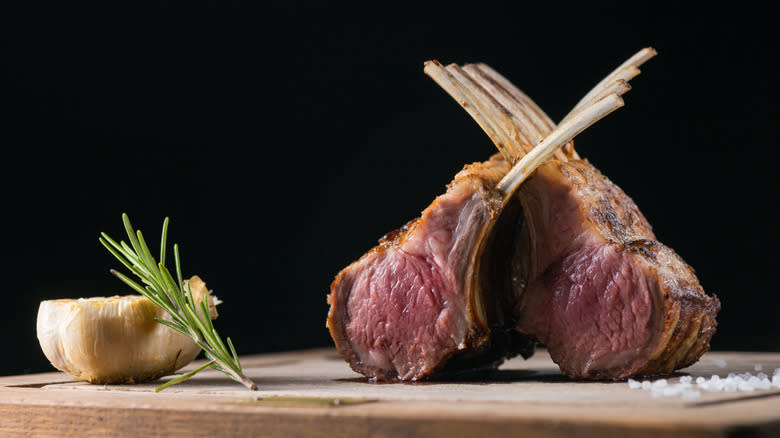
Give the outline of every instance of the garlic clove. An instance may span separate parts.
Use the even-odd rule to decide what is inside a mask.
[[[200,347],[189,338],[155,321],[155,317],[171,319],[167,313],[142,295],[50,300],[41,302],[37,322],[37,334],[42,350],[54,367],[72,375],[77,379],[99,384],[116,383],[132,383],[151,380],[170,374],[191,362],[200,353]],[[202,280],[195,276],[185,281],[190,285],[194,300],[198,303],[206,297],[209,307],[211,319],[218,317],[214,301]]]
[[[219,316],[215,305],[221,303],[221,301],[215,297],[211,295],[211,291],[206,288],[206,284],[199,276],[195,275],[188,280],[184,280],[185,288],[183,289],[186,295],[186,285],[189,285],[194,299],[196,303],[196,307],[198,311],[198,314],[202,316],[202,312],[200,310],[200,303],[203,299],[204,296],[207,297],[207,302],[211,319],[214,320]]]

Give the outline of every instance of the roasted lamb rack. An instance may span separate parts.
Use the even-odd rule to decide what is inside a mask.
[[[625,82],[639,73],[638,66],[655,53],[650,48],[639,52],[593,89],[557,127],[531,100],[499,74],[483,64],[441,66],[436,60],[426,63],[425,71],[472,115],[501,152],[486,162],[466,166],[418,219],[382,238],[378,246],[340,272],[330,287],[328,326],[339,351],[356,371],[378,380],[415,380],[462,370],[497,366],[507,357],[532,354],[536,339],[544,343],[564,373],[573,377],[612,378],[671,371],[692,363],[708,348],[720,303],[703,292],[690,267],[670,249],[657,242],[649,225],[630,198],[575,152],[570,140],[585,128],[623,104],[620,96],[630,88]]]

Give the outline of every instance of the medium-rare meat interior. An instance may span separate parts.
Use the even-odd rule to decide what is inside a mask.
[[[480,266],[491,267],[500,263],[481,263],[482,258],[509,259],[515,246],[513,239],[504,236],[514,231],[516,223],[520,219],[519,208],[514,207],[501,222],[506,229],[499,245],[487,245],[502,209],[502,195],[494,188],[508,170],[507,162],[498,156],[488,161],[466,166],[449,185],[447,192],[436,198],[418,219],[383,237],[378,245],[339,273],[331,287],[328,326],[338,349],[356,371],[379,380],[416,380],[443,370],[446,363],[448,370],[496,365],[505,357],[523,353],[527,356],[533,352],[535,340],[518,335],[512,316],[512,289],[505,276],[480,275]],[[480,280],[489,281],[495,279],[495,284],[481,284]]]
[[[521,215],[518,201],[509,194],[517,188],[523,169],[526,173],[577,133],[622,104],[620,98],[614,94],[589,108],[578,118],[548,137],[546,147],[541,146],[526,156],[524,151],[511,145],[519,140],[510,138],[512,122],[488,104],[486,95],[474,96],[468,89],[461,89],[482,115],[492,114],[493,118],[477,118],[492,125],[486,128],[503,154],[487,161],[466,166],[448,186],[448,190],[424,210],[420,218],[381,239],[379,245],[339,273],[331,286],[328,326],[338,349],[356,371],[380,380],[414,380],[459,370],[497,366],[503,359],[520,353],[528,357],[533,351],[535,340],[520,334],[513,314],[516,288],[506,270],[510,261],[518,259]],[[458,78],[467,74],[455,66],[443,67],[431,61],[425,71],[439,80],[458,86]],[[542,112],[529,103],[521,107],[526,114]],[[515,162],[516,175],[507,180],[510,164]],[[500,183],[515,182],[512,188],[498,189]],[[524,146],[531,151],[530,140]],[[517,162],[523,156],[531,160]]]
[[[579,378],[621,378],[674,371],[694,363],[707,349],[716,326],[715,317],[719,308],[718,300],[705,294],[691,268],[671,249],[657,241],[648,223],[631,199],[587,161],[574,159],[566,162],[551,160],[540,167],[517,193],[525,214],[523,239],[526,286],[521,288],[516,313],[520,330],[546,344],[552,358],[568,376]]]
[[[623,104],[619,96],[629,89],[626,81],[639,74],[638,66],[655,53],[646,48],[618,68],[588,94],[556,128],[544,112],[510,82],[484,64],[442,66],[435,61],[426,63],[425,71],[466,109],[495,143],[501,153],[488,161],[466,166],[419,218],[381,239],[379,245],[340,272],[330,287],[328,326],[339,351],[356,371],[378,380],[415,380],[461,370],[497,366],[503,359],[518,354],[531,355],[536,339],[544,342],[564,373],[573,377],[612,378],[671,371],[694,362],[708,347],[720,303],[703,292],[691,268],[670,249],[656,241],[649,225],[630,198],[575,152],[570,141],[580,131]]]

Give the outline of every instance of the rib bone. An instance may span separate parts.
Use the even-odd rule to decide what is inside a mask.
[[[534,101],[503,76],[486,64],[482,63],[469,64],[464,68],[468,71],[477,71],[481,77],[487,78],[498,88],[508,95],[515,101],[518,108],[531,120],[533,125],[540,133],[539,141],[549,134],[555,127],[555,123],[550,118]]]
[[[467,64],[463,69],[470,74],[471,78],[491,94],[503,107],[508,109],[515,125],[532,139],[523,151],[523,155],[531,150],[533,146],[542,141],[554,128],[552,121],[535,105],[533,101],[487,65],[483,64]],[[506,88],[508,83],[512,88]],[[562,155],[560,158],[565,159]]]
[[[510,144],[518,140],[507,133],[507,125],[508,117],[495,106],[487,104],[484,99],[480,100],[471,90],[464,85],[449,71],[434,59],[425,63],[424,72],[433,79],[467,111],[489,137],[508,162],[516,162],[515,150]]]
[[[586,94],[561,122],[560,126],[556,128],[553,122],[532,100],[509,81],[486,64],[467,64],[463,69],[454,64],[444,67],[437,61],[426,61],[424,71],[464,107],[488,135],[508,162],[515,164],[497,186],[508,198],[529,175],[545,161],[553,156],[564,161],[568,158],[579,158],[571,142],[574,137],[592,124],[624,104],[620,96],[631,89],[627,81],[641,73],[638,67],[657,53],[650,47],[641,50],[618,67]],[[560,150],[564,145],[567,149],[565,153]],[[538,146],[530,147],[539,141]]]
[[[651,47],[647,47],[639,51],[604,78],[580,100],[577,104],[561,122],[561,123],[574,116],[577,112],[591,103],[599,99],[599,96],[607,95],[606,90],[611,87],[615,87],[616,82],[624,81],[626,82],[640,74],[639,66],[656,55],[658,53]],[[630,89],[630,87],[622,92],[624,93]]]
[[[603,98],[594,104],[579,111],[567,121],[561,124],[530,152],[526,155],[516,164],[510,170],[497,186],[505,195],[505,202],[528,176],[542,164],[551,157],[556,150],[571,140],[582,131],[613,111],[623,106],[623,101],[618,94],[612,94]]]
[[[474,80],[474,78],[456,64],[450,64],[446,68],[461,84],[472,93],[477,100],[477,103],[485,116],[490,117],[495,117],[496,124],[499,125],[508,136],[508,142],[504,145],[514,155],[509,162],[514,163],[519,159],[538,142],[525,126],[519,125],[512,120],[512,114],[511,109],[503,105],[497,100],[495,96]]]

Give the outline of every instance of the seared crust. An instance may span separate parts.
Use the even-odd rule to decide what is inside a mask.
[[[670,248],[657,241],[651,227],[634,202],[620,189],[586,160],[570,160],[566,162],[552,160],[538,169],[536,173],[518,193],[526,213],[530,258],[524,263],[529,285],[559,259],[584,244],[611,245],[630,259],[630,263],[644,271],[644,277],[652,293],[652,322],[647,329],[653,332],[647,343],[635,353],[633,362],[620,369],[592,375],[568,364],[558,363],[567,374],[577,377],[604,378],[624,378],[630,375],[645,375],[670,372],[691,365],[707,350],[717,325],[715,317],[721,307],[718,299],[707,295],[699,283],[692,268]],[[558,198],[567,200],[546,209],[564,211],[564,215],[573,215],[575,219],[562,219],[563,223],[579,224],[576,230],[565,230],[563,236],[554,234],[558,229],[545,223],[547,217],[537,217],[541,209],[539,199],[547,193],[559,193]],[[551,350],[554,361],[561,355]]]
[[[367,376],[381,380],[414,380],[427,378],[437,373],[456,369],[495,366],[505,358],[521,352],[527,355],[533,344],[530,339],[522,340],[508,332],[514,332],[513,320],[504,316],[511,307],[502,303],[509,299],[483,283],[479,278],[482,258],[492,256],[495,245],[486,245],[503,209],[502,194],[494,187],[508,170],[508,164],[497,154],[486,162],[470,164],[457,174],[445,194],[438,197],[423,211],[421,217],[411,221],[400,229],[388,233],[380,239],[378,244],[359,259],[342,270],[332,282],[328,302],[330,306],[327,322],[327,326],[338,350],[354,370]],[[429,224],[438,220],[437,216],[444,210],[451,209],[453,205],[462,205],[463,211],[473,208],[473,214],[457,214],[457,221],[466,220],[453,230],[455,237],[451,245],[444,275],[452,279],[450,294],[454,303],[455,316],[460,319],[458,326],[465,325],[465,330],[452,334],[454,342],[443,351],[436,352],[440,357],[435,363],[417,367],[413,373],[404,373],[388,363],[378,365],[363,345],[358,349],[348,333],[351,313],[368,304],[364,302],[350,302],[357,276],[385,262],[384,252],[420,254],[420,243],[431,230]],[[425,258],[436,259],[425,249]],[[511,294],[511,289],[503,286],[504,294]],[[511,246],[511,241],[498,246],[503,247]],[[432,265],[432,269],[441,269],[440,265]],[[514,208],[515,220],[519,213]],[[496,308],[503,309],[498,316]]]
[[[658,278],[658,295],[664,299],[663,330],[657,337],[658,345],[645,366],[636,374],[651,374],[671,372],[692,364],[707,350],[717,325],[715,317],[720,309],[719,300],[706,294],[695,275],[694,270],[673,250],[657,241],[650,225],[631,198],[586,160],[572,160],[559,167],[564,174],[569,169],[575,169],[577,177],[570,178],[583,195],[583,203],[590,207],[587,217],[606,240],[638,255],[647,266],[648,270]]]

